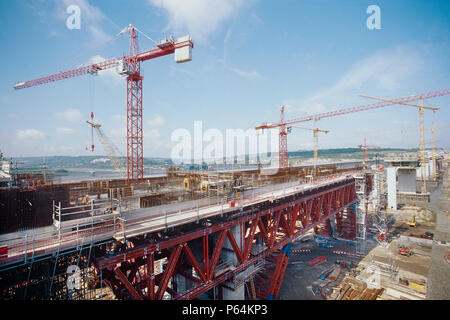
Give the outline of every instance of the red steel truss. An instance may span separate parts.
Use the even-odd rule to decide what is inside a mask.
[[[342,211],[336,214],[336,227],[340,237],[351,240],[355,240],[357,232],[356,215],[356,208],[352,207],[347,207]]]
[[[158,234],[149,234],[141,238],[126,239],[129,245],[111,256],[98,257],[94,262],[100,273],[102,283],[112,289],[117,298],[122,299],[149,300],[162,299],[167,292],[174,299],[192,299],[216,287],[224,287],[233,282],[236,276],[251,266],[264,261],[264,269],[255,275],[256,295],[262,299],[276,299],[280,290],[290,253],[291,244],[294,239],[311,229],[323,224],[335,215],[340,216],[338,227],[344,230],[350,222],[357,222],[351,219],[346,220],[349,212],[354,212],[347,208],[355,203],[355,179],[349,179],[324,187],[289,196],[280,201],[268,201],[257,206],[240,209],[225,217],[208,225],[198,226],[192,231],[174,230],[168,238]],[[237,261],[234,265],[223,268],[225,257],[233,251]],[[156,262],[167,258],[163,272],[155,272]],[[232,231],[241,228],[241,236],[236,238]],[[227,239],[231,246],[223,247]],[[182,284],[187,280],[189,285]]]
[[[128,181],[143,181],[143,120],[142,87],[142,82],[143,78],[140,73],[140,60],[138,60],[136,55],[139,51],[137,36],[134,27],[130,27],[130,49],[129,56],[131,57],[129,61],[130,63],[132,73],[127,78],[127,177]]]
[[[279,168],[287,168],[288,166],[288,158],[287,137],[287,126],[283,125],[279,127]],[[280,119],[281,124],[284,120],[284,111],[285,107],[283,105],[281,108]]]
[[[130,37],[129,55],[104,61],[51,75],[32,80],[25,81],[14,85],[14,89],[18,90],[89,74],[94,75],[101,71],[118,67],[119,63],[123,63],[130,68],[123,74],[127,75],[127,179],[129,183],[142,182],[143,178],[143,130],[142,83],[143,77],[141,76],[140,63],[152,59],[176,53],[174,50],[188,46],[193,47],[193,43],[190,39],[177,42],[172,39],[164,43],[157,44],[157,48],[143,52],[139,52],[137,35],[135,27],[130,24],[128,28]]]

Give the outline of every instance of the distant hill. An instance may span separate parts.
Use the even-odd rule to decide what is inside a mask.
[[[112,168],[109,159],[105,156],[102,155],[98,156],[59,156],[37,157],[19,157],[13,158],[13,162],[19,162],[22,169],[41,169],[43,164],[44,158],[48,169],[75,168],[110,169]],[[332,158],[354,158],[361,159],[363,155],[362,149],[356,148],[339,148],[335,149],[319,149],[319,157]],[[382,148],[369,150],[369,156],[374,156],[378,153],[381,157],[389,153],[398,152],[417,152],[418,149],[383,148]],[[168,166],[173,164],[172,160],[167,158],[148,158],[144,158],[144,166]],[[289,157],[302,158],[313,158],[313,150],[298,150],[300,151],[289,152]],[[126,157],[120,157],[124,164],[126,163]]]
[[[13,162],[18,162],[20,167],[24,169],[28,168],[33,169],[42,168],[44,159],[48,169],[69,168],[82,168],[105,169],[113,168],[109,160],[106,156],[49,156],[47,157],[21,157],[13,158]],[[144,166],[162,166],[171,165],[172,163],[171,159],[157,158],[144,158]],[[126,157],[120,157],[125,166],[126,161]]]
[[[318,152],[321,157],[326,157],[331,158],[340,157],[363,158],[363,150],[359,148],[338,148],[336,149],[319,149]],[[390,148],[382,148],[378,149],[369,149],[368,154],[374,155],[377,153],[381,156],[388,153],[399,152],[417,152],[419,149],[412,149]],[[289,152],[288,154],[289,156],[305,158],[309,158],[313,157],[313,150],[298,150],[300,151]]]

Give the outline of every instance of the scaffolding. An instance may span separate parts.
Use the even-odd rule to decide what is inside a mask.
[[[362,175],[356,176],[356,195],[358,200],[358,204],[356,207],[356,222],[357,226],[356,241],[356,254],[365,254],[366,250],[366,226],[368,206],[367,183],[367,174],[366,172]]]
[[[378,234],[376,238],[377,241],[380,246],[385,247],[388,245],[388,218],[386,210],[385,185],[386,185],[385,181],[384,168],[378,166],[376,171],[374,175],[374,181],[376,193],[375,201],[374,202],[375,220],[373,224],[377,230]]]

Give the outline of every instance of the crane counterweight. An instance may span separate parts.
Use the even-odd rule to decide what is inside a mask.
[[[119,36],[127,31],[129,32],[129,55],[118,58],[114,58],[86,66],[40,78],[15,84],[13,88],[17,90],[88,74],[93,75],[97,75],[99,71],[115,68],[118,73],[122,75],[126,75],[127,83],[127,179],[129,183],[139,182],[143,180],[143,118],[142,107],[143,99],[142,85],[143,77],[141,74],[140,63],[147,60],[171,54],[175,54],[175,62],[180,63],[192,60],[192,53],[193,43],[189,35],[176,40],[170,39],[161,43],[157,44],[157,48],[140,53],[136,31],[141,32],[131,24],[122,30],[118,35]],[[92,127],[92,130],[100,128]],[[92,143],[92,151],[95,147]]]

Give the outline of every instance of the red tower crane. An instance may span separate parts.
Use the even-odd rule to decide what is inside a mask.
[[[179,63],[191,60],[191,51],[193,47],[193,43],[189,36],[183,37],[176,41],[172,38],[166,39],[157,44],[157,48],[143,52],[139,52],[138,40],[136,31],[140,31],[130,24],[127,28],[121,31],[120,35],[127,30],[129,31],[129,55],[104,61],[75,69],[28,81],[17,83],[13,88],[17,90],[88,74],[95,75],[100,71],[112,68],[116,68],[117,72],[122,75],[126,75],[127,85],[127,179],[129,183],[142,181],[143,177],[143,110],[142,105],[143,101],[142,84],[143,79],[140,66],[141,62],[152,59],[171,54],[175,54],[175,61]]]
[[[315,121],[322,119],[351,113],[380,108],[397,104],[404,104],[408,102],[433,98],[450,94],[450,89],[442,89],[444,90],[435,91],[393,99],[376,103],[349,108],[323,113],[311,115],[290,120],[284,120],[284,107],[282,107],[282,111],[280,119],[280,122],[270,123],[265,123],[255,127],[255,129],[263,131],[265,129],[279,128],[279,168],[288,168],[287,137],[287,127],[290,125],[302,122]]]
[[[368,148],[375,149],[377,149],[381,147],[379,146],[370,146],[366,144],[366,138],[364,138],[364,144],[362,145],[358,145],[358,148],[363,148],[364,156],[364,161],[367,161],[368,159],[368,152],[367,154]]]
[[[288,133],[287,128],[284,121],[284,111],[285,107],[283,106],[282,105],[280,113],[280,117],[279,136],[279,166],[283,168],[288,167],[288,159],[287,140],[287,135]]]

